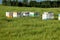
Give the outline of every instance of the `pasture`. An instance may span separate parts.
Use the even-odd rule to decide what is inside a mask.
[[[58,20],[57,19],[58,15],[60,12],[60,8],[42,8],[28,7],[15,7],[11,6],[13,7],[9,6],[4,6],[0,5],[0,40],[60,40],[60,21]],[[5,12],[7,11],[11,12],[16,11],[14,12],[28,11],[39,12],[40,13],[40,17],[25,17],[15,18],[11,18],[9,19],[5,17]],[[54,20],[42,20],[41,18],[41,14],[46,11],[49,12],[54,12],[55,18]]]

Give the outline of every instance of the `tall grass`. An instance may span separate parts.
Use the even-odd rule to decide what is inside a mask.
[[[41,14],[46,11],[51,12],[51,11],[54,12],[55,17],[57,18],[57,16],[60,12],[60,8],[41,8],[27,7],[14,7],[4,6],[0,6],[0,40],[60,40],[60,21],[56,20],[41,20]],[[24,11],[30,11],[39,12],[40,13],[40,17],[33,17],[35,18],[31,17],[25,17],[15,18],[9,19],[5,17],[5,13],[6,11],[10,11],[8,12],[12,11],[10,12],[15,11],[19,12]]]

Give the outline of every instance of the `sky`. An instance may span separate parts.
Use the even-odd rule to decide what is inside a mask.
[[[0,0],[0,5],[2,2],[2,0]]]

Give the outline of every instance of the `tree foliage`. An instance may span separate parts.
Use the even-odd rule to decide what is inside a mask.
[[[8,0],[3,0],[2,3],[3,5],[14,6],[19,6],[32,7],[36,7],[47,8],[56,7],[60,7],[60,1],[42,1],[42,2],[30,1],[29,4],[27,0],[23,0],[23,2],[18,2],[18,0],[14,0],[12,1],[10,0],[6,1]]]

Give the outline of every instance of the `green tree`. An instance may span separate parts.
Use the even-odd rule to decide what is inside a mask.
[[[2,4],[5,5],[7,4],[7,1],[6,0],[2,0]]]
[[[51,5],[53,6],[51,7],[57,7],[57,1],[53,1]]]
[[[13,6],[17,5],[15,4],[16,0],[13,0]]]
[[[51,3],[50,2],[52,1],[43,1],[42,3],[41,1],[40,7],[46,8],[50,8],[51,7]]]
[[[28,3],[28,0],[23,0],[23,3]]]
[[[16,6],[18,6],[18,0],[16,0]]]
[[[32,7],[36,7],[37,2],[35,1],[30,1],[30,6]]]
[[[8,6],[11,6],[11,0],[8,0],[7,3]]]

